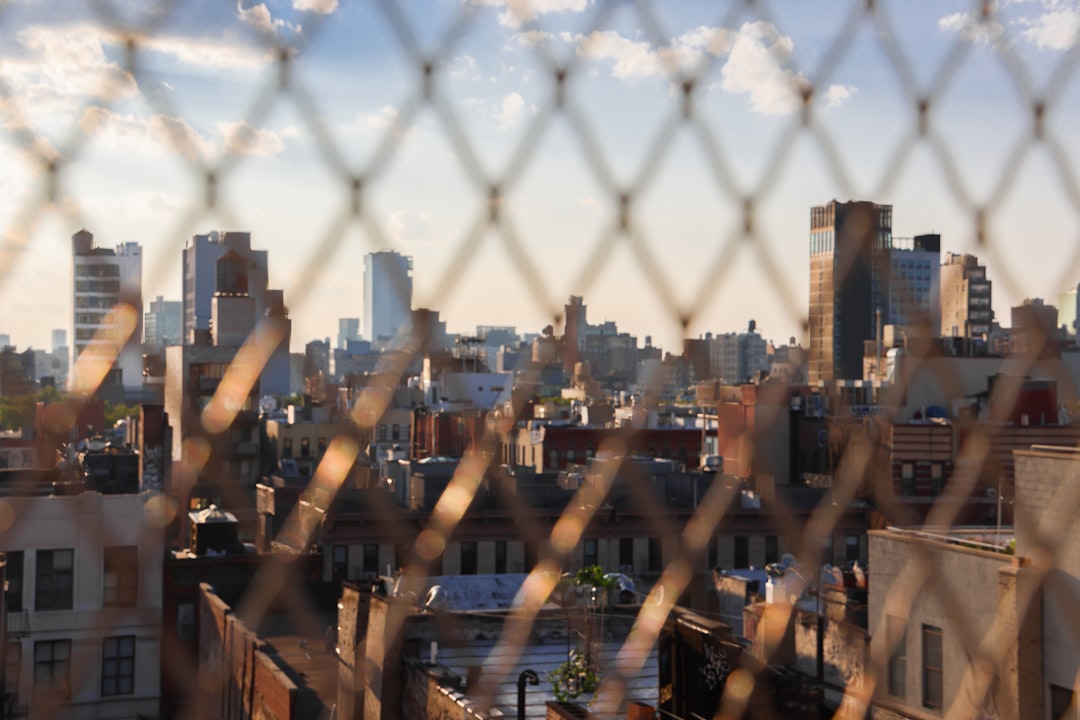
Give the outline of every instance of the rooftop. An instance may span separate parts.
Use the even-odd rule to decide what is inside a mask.
[[[967,548],[1012,555],[1015,551],[1015,532],[1013,527],[1005,526],[998,528],[992,526],[924,527],[918,529],[889,526],[883,532],[916,539],[929,540]]]

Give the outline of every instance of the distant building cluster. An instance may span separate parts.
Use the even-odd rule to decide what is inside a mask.
[[[569,296],[560,325],[535,329],[479,324],[468,334],[451,333],[437,309],[413,307],[413,259],[390,250],[367,254],[358,308],[343,310],[336,337],[309,339],[293,354],[292,323],[283,291],[268,287],[269,256],[246,231],[197,234],[183,251],[183,298],[142,300],[140,247],[97,248],[86,229],[73,235],[72,332],[54,330],[51,352],[0,346],[0,506],[5,658],[3,713],[17,718],[55,707],[78,717],[369,718],[578,718],[590,707],[582,678],[610,675],[658,581],[686,580],[651,646],[628,675],[617,717],[714,717],[728,705],[727,682],[737,668],[754,672],[755,684],[738,699],[790,719],[843,711],[853,717],[1067,717],[1074,698],[1077,642],[1067,638],[1071,597],[1050,589],[1080,587],[1069,480],[1080,467],[1080,348],[1077,344],[1077,285],[1052,304],[1034,297],[1011,309],[1007,328],[995,317],[988,269],[975,256],[944,253],[937,233],[894,238],[891,205],[830,202],[810,209],[808,337],[774,344],[751,319],[741,331],[706,332],[671,352],[590,316],[584,296]],[[496,640],[516,627],[510,614],[545,572],[553,589],[514,659]],[[958,589],[946,595],[904,570],[919,561]],[[69,395],[64,390],[91,376],[104,378],[95,396]],[[927,526],[944,499],[950,502],[949,527]],[[272,602],[266,569],[289,596]],[[244,619],[257,595],[259,620]]]

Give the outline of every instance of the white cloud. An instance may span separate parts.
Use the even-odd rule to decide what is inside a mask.
[[[237,42],[225,42],[220,39],[204,37],[160,36],[152,36],[139,39],[140,46],[143,50],[166,55],[185,65],[213,70],[246,70],[264,68],[273,62],[273,54],[267,49],[253,48]]]
[[[971,43],[991,44],[996,41],[1002,36],[1004,29],[1000,22],[994,20],[982,21],[979,13],[969,12],[957,12],[939,19],[938,25],[941,30],[959,34]]]
[[[365,119],[368,126],[373,127],[383,128],[396,127],[399,113],[397,108],[391,105],[383,105],[377,112],[367,115]]]
[[[319,14],[329,14],[334,12],[337,8],[338,4],[338,0],[293,0],[292,4],[293,10],[313,12]]]
[[[256,129],[244,122],[221,122],[216,124],[217,138],[212,139],[201,133],[184,119],[161,114],[145,117],[127,113],[119,113],[97,106],[91,106],[85,110],[80,120],[80,128],[85,134],[110,147],[145,154],[177,154],[192,162],[199,162],[216,157],[223,151],[234,154],[267,157],[280,153],[284,148],[284,142],[276,132],[264,128]]]
[[[475,57],[467,54],[463,54],[455,57],[446,63],[446,72],[449,77],[460,79],[479,80],[481,76],[477,69],[478,63]]]
[[[74,25],[65,27],[30,26],[19,31],[16,36],[18,47],[3,59],[4,78],[10,91],[10,95],[21,115],[34,124],[49,119],[68,121],[77,108],[88,101],[120,98],[137,93],[136,81],[126,70],[106,57],[102,35],[93,26]]]
[[[226,152],[233,154],[266,157],[271,157],[283,151],[284,147],[284,142],[278,134],[266,128],[255,128],[243,121],[236,122],[219,122],[216,126],[223,139],[223,147]]]
[[[826,107],[834,107],[844,102],[858,91],[855,87],[847,85],[840,85],[834,84],[829,87],[825,94]]]
[[[726,92],[748,95],[751,109],[762,114],[780,114],[790,112],[797,108],[800,101],[798,89],[802,77],[783,66],[793,50],[793,43],[790,37],[780,35],[775,26],[767,22],[744,23],[733,40],[730,52],[721,72],[722,77],[721,88]]]
[[[1020,35],[1041,49],[1064,50],[1071,48],[1076,41],[1080,32],[1080,7],[1065,7],[1059,4],[1053,4],[1045,13],[1034,18],[1026,18],[1018,20],[1019,24],[1026,27]]]
[[[504,26],[518,28],[524,23],[532,22],[542,15],[553,13],[581,13],[593,4],[593,0],[473,0],[474,4],[485,6],[502,7],[506,8],[498,17],[498,22]]]
[[[516,92],[511,92],[503,98],[498,115],[498,122],[501,129],[507,129],[517,124],[523,114],[524,106],[524,101],[521,95]]]
[[[278,28],[286,28],[298,32],[301,28],[280,18],[274,18],[266,4],[260,3],[247,8],[243,7],[244,0],[236,0],[236,11],[239,19],[252,27],[265,37],[272,38],[278,38]]]
[[[613,31],[599,31],[578,38],[578,52],[582,57],[612,61],[612,76],[625,80],[693,72],[711,57],[722,62],[720,83],[711,86],[729,93],[747,96],[752,110],[764,114],[779,114],[794,111],[801,103],[800,88],[806,80],[787,65],[794,46],[791,38],[780,34],[773,24],[763,21],[743,24],[737,31],[701,26],[676,37],[666,46],[658,48],[648,42],[630,40]],[[830,106],[840,103],[856,92],[856,88],[848,85],[832,85],[824,93],[825,102]]]
[[[390,214],[385,229],[387,234],[396,244],[405,246],[426,245],[434,244],[444,239],[445,234],[439,230],[428,213],[409,210],[397,210]]]

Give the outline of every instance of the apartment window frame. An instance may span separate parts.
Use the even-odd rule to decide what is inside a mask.
[[[766,535],[764,541],[764,558],[765,564],[779,562],[780,558],[779,551],[779,536],[775,535]]]
[[[732,569],[744,569],[750,567],[749,554],[749,536],[743,535],[738,535],[733,537],[733,562]]]
[[[34,610],[39,611],[72,610],[74,595],[74,548],[58,548],[37,550],[35,561],[35,595]],[[68,559],[58,564],[56,560]]]
[[[71,670],[71,651],[72,641],[68,639],[36,640],[33,645],[33,686],[35,694],[42,693],[54,694],[63,699],[69,699],[71,694],[70,674]]]
[[[103,607],[136,607],[138,599],[139,577],[138,546],[113,546],[104,548],[103,555],[102,600]]]
[[[362,547],[362,564],[364,573],[374,573],[378,576],[379,568],[379,545],[376,543],[365,543]]]
[[[331,579],[338,580],[348,579],[348,545],[330,545],[331,561]]]
[[[648,540],[648,571],[651,573],[658,573],[663,570],[662,549],[662,539],[658,537],[650,537]]]
[[[630,537],[619,538],[618,553],[618,557],[620,569],[627,566],[632,574],[634,568],[634,539]]]
[[[943,681],[943,634],[941,628],[929,625],[923,623],[922,628],[922,705],[927,708],[942,711],[944,690]]]
[[[136,637],[132,635],[104,637],[102,645],[101,686],[101,697],[110,697],[135,694],[135,675]]]

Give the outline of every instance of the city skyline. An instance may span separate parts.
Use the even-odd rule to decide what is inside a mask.
[[[537,27],[522,26],[501,2],[478,3],[465,35],[437,69],[434,87],[460,125],[466,145],[450,145],[445,120],[428,105],[414,115],[418,71],[375,6],[343,2],[198,3],[167,18],[152,35],[140,38],[138,77],[124,72],[121,37],[80,6],[61,14],[52,2],[10,2],[0,20],[11,101],[0,118],[0,234],[11,270],[0,287],[9,333],[19,345],[49,346],[49,328],[68,327],[65,297],[48,289],[70,283],[71,264],[58,261],[71,235],[84,224],[104,247],[137,241],[145,248],[143,297],[180,298],[181,248],[192,235],[213,229],[246,231],[274,256],[268,284],[285,290],[297,340],[336,335],[337,318],[363,315],[359,273],[365,253],[390,248],[415,258],[414,306],[437,309],[455,332],[491,323],[540,330],[571,294],[584,294],[594,318],[612,319],[629,332],[673,351],[681,337],[737,330],[753,318],[765,336],[780,342],[802,335],[808,291],[808,209],[832,198],[893,204],[895,236],[940,233],[944,251],[978,254],[994,281],[997,316],[1029,295],[1053,301],[1080,276],[1073,258],[1077,215],[1052,158],[1038,145],[1017,168],[1001,202],[988,202],[1003,169],[1034,121],[1026,107],[1052,83],[1079,16],[1075,3],[1003,2],[995,25],[971,25],[970,2],[914,3],[887,14],[896,45],[910,64],[915,90],[906,90],[882,50],[882,29],[864,21],[831,72],[817,80],[835,36],[836,14],[824,2],[781,8],[770,18],[712,13],[684,2],[654,8],[665,42],[628,7],[604,16],[602,3],[537,2]],[[354,219],[312,279],[299,276],[350,202],[347,179],[328,170],[307,119],[283,96],[263,116],[251,114],[261,88],[273,87],[277,73],[257,29],[270,28],[299,50],[292,69],[349,173],[364,172],[380,142],[397,142],[398,151],[364,195],[365,224]],[[630,225],[641,232],[649,257],[643,261],[625,241],[583,273],[605,231],[618,220],[618,191],[633,186],[664,123],[677,116],[680,97],[664,63],[711,62],[695,96],[695,107],[734,176],[735,194],[720,190],[701,143],[689,127],[680,126],[631,205]],[[452,283],[446,275],[473,222],[486,212],[486,195],[462,168],[461,148],[468,146],[486,176],[499,178],[521,139],[536,130],[539,144],[523,174],[507,193],[505,218],[532,270],[524,275],[495,232],[485,233]],[[20,124],[32,127],[40,145],[58,149],[60,202],[72,215],[47,214],[21,249],[13,229],[43,179],[11,137]],[[545,125],[553,98],[551,72],[537,57],[536,43],[546,43],[555,58],[577,58],[567,83],[568,101],[585,118],[615,186],[603,188],[564,114]],[[928,116],[929,127],[952,161],[943,166],[926,140],[911,145],[892,184],[879,182],[918,119],[912,108],[960,36],[971,41]],[[187,212],[202,196],[201,177],[179,162],[167,138],[184,138],[179,149],[213,169],[224,147],[240,154],[237,169],[221,178],[221,213]],[[1080,103],[1075,79],[1051,94],[1043,128],[1068,166],[1078,163],[1080,148],[1065,124]],[[773,180],[763,185],[774,150],[800,118],[791,86],[801,78],[819,81],[813,114],[825,135],[799,134]],[[431,49],[463,4],[440,0],[409,17],[421,48]],[[755,195],[754,230],[774,269],[766,273],[753,245],[743,242],[741,193]],[[1028,98],[1019,94],[1003,56],[1015,58],[1030,74]],[[979,246],[974,219],[985,202],[988,247]],[[62,152],[73,129],[90,137],[78,154]],[[673,298],[669,308],[644,267],[656,271]],[[675,316],[706,299],[684,330]],[[103,98],[101,78],[116,80],[115,98]],[[726,243],[738,245],[729,262],[717,262]],[[1050,275],[1040,257],[1061,258]],[[836,148],[836,168],[821,147]]]

